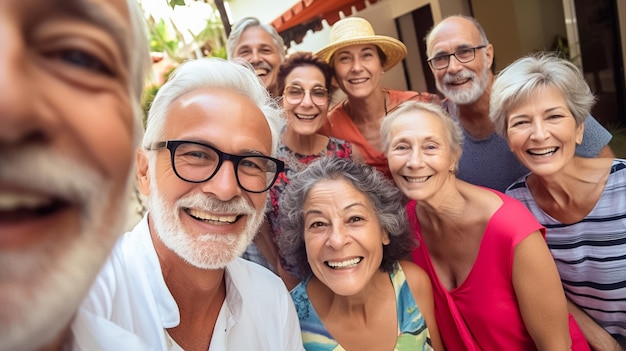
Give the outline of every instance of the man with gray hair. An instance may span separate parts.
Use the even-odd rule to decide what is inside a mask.
[[[278,33],[274,27],[268,24],[262,24],[257,18],[251,17],[247,17],[238,21],[233,27],[227,41],[227,55],[229,59],[240,58],[244,59],[250,63],[254,68],[257,75],[261,80],[272,97],[280,96],[283,93],[277,91],[277,77],[279,66],[285,60],[286,51],[283,39]]]
[[[132,231],[121,238],[83,305],[74,324],[82,348],[89,350],[303,350],[298,319],[289,294],[280,278],[263,268],[239,257],[252,240],[263,220],[267,192],[283,168],[283,162],[272,157],[276,152],[281,121],[280,110],[248,64],[213,58],[188,61],[179,66],[157,94],[150,110],[142,146],[136,153],[138,185],[148,200],[148,212]]]
[[[437,88],[446,97],[445,106],[450,114],[458,119],[463,129],[465,139],[457,174],[458,178],[471,183],[503,191],[516,180],[529,172],[511,152],[505,140],[495,132],[495,127],[489,116],[489,103],[491,87],[494,79],[492,68],[494,57],[494,47],[488,40],[483,28],[473,17],[456,15],[447,17],[432,28],[426,38],[428,62],[436,81]],[[583,143],[577,147],[577,154],[585,157],[612,156],[612,151],[607,145],[611,138],[611,134],[592,117],[586,119]]]
[[[126,224],[127,205],[134,182],[133,155],[143,133],[140,101],[145,74],[149,68],[148,46],[142,12],[135,0],[1,0],[0,6],[0,175],[0,350],[69,350],[74,343],[70,328],[72,319]]]

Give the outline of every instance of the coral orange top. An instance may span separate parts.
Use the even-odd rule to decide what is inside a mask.
[[[387,159],[383,152],[372,147],[367,141],[344,108],[343,101],[338,104],[329,112],[326,124],[320,129],[319,133],[347,141],[353,144],[364,158],[366,163],[381,171],[387,178],[392,179],[388,166]],[[427,93],[420,93],[412,91],[407,91],[385,90],[389,95],[386,108],[388,112],[393,111],[402,101],[412,100],[435,103],[440,103],[441,101],[438,95]]]

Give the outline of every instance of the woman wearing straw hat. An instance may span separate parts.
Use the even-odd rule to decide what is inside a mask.
[[[330,43],[316,54],[328,62],[334,68],[334,77],[342,91],[347,95],[347,99],[338,104],[329,113],[329,120],[320,132],[350,142],[355,146],[354,151],[355,156],[363,159],[390,178],[387,161],[382,149],[382,142],[380,136],[380,123],[384,117],[404,100],[415,100],[438,103],[439,97],[433,94],[391,90],[383,88],[381,78],[384,73],[405,58],[407,50],[403,43],[393,38],[375,34],[372,26],[367,20],[357,17],[347,17],[334,24],[330,33]]]

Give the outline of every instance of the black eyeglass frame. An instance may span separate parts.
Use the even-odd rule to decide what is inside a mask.
[[[284,169],[285,165],[283,161],[269,156],[253,154],[249,155],[235,155],[224,152],[212,146],[200,142],[184,140],[170,140],[166,141],[160,141],[150,144],[147,150],[158,150],[166,148],[170,151],[171,167],[178,178],[184,181],[192,183],[203,183],[213,178],[218,172],[225,161],[231,161],[233,164],[236,180],[239,187],[245,191],[252,193],[262,193],[270,189],[274,184],[279,175]],[[184,144],[193,144],[208,148],[214,151],[218,156],[218,163],[214,171],[205,179],[196,181],[187,179],[181,176],[178,172],[175,165],[175,152],[178,147]],[[273,161],[276,165],[276,170],[273,179],[267,185],[265,189],[258,191],[253,191],[248,189],[242,185],[239,179],[238,168],[240,161],[252,157],[261,158]]]
[[[282,98],[290,104],[295,105],[301,104],[308,92],[310,98],[314,105],[318,106],[322,106],[328,104],[330,100],[330,91],[325,87],[321,86],[317,86],[312,89],[307,90],[298,85],[290,85],[283,88]],[[289,101],[288,97],[286,96],[286,92],[288,88],[292,88],[293,87],[298,87],[303,93],[302,98],[296,103]],[[321,90],[325,92],[326,96],[326,102],[322,104],[317,104],[314,100],[313,95],[310,94],[314,90]]]
[[[467,48],[462,48],[452,53],[448,54],[438,55],[431,58],[427,60],[427,61],[431,67],[436,70],[440,70],[448,68],[450,63],[451,56],[454,56],[457,61],[461,63],[467,63],[471,62],[475,59],[476,55],[476,50],[486,48],[489,44],[484,44],[475,47]],[[473,54],[472,58],[468,60],[461,60],[457,55],[460,51],[465,51],[468,50],[472,50]],[[437,68],[432,62],[432,60],[437,59],[444,58],[442,57],[447,57],[447,63],[445,66]]]

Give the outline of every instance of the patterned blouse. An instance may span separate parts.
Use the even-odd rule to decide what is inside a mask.
[[[409,288],[406,278],[401,266],[397,263],[397,270],[389,275],[395,292],[397,308],[398,326],[398,335],[394,351],[420,351],[433,350],[430,339],[429,330]],[[300,322],[304,346],[306,351],[345,351],[343,347],[336,342],[319,317],[310,301],[306,288],[310,278],[295,286],[291,293]]]
[[[280,199],[284,190],[294,175],[298,172],[306,168],[308,164],[322,157],[329,156],[350,159],[352,158],[352,144],[342,140],[330,137],[326,149],[318,154],[310,155],[304,155],[296,153],[280,142],[277,152],[277,158],[285,162],[285,168],[279,175],[275,183],[268,193],[270,193],[271,209],[267,214],[271,224],[272,230],[275,236],[279,235],[280,231],[278,217]]]

